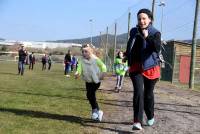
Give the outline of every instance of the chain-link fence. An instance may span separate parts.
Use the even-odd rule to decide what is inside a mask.
[[[162,0],[156,0],[154,7],[154,20],[153,25],[161,32],[162,36],[162,40],[169,41],[177,41],[187,43],[187,45],[192,45],[192,40],[194,23],[196,0],[183,0],[178,2],[174,5],[174,1]],[[106,28],[101,32],[101,45],[104,50],[104,60],[107,66],[109,71],[112,71],[113,67],[114,59],[118,50],[124,51],[126,48],[128,37],[128,31],[133,27],[137,25],[137,13],[141,8],[145,8],[152,9],[152,4],[153,0],[145,0],[143,1],[139,1],[135,4],[129,7],[126,12],[123,13],[120,17],[113,21],[113,23]],[[199,49],[197,49],[196,66],[195,70],[197,75],[200,67],[200,54]],[[198,24],[197,37],[200,40],[200,27]],[[190,51],[189,57],[191,54],[191,46],[185,51]],[[198,39],[197,44],[200,44],[199,41]],[[199,17],[198,21],[199,23],[200,19]],[[199,80],[197,77],[195,79]],[[173,68],[171,67],[172,72]],[[171,66],[173,66],[173,62]]]
[[[137,18],[136,14],[138,10],[145,7],[146,8],[150,8],[151,6],[151,0],[147,0],[145,1],[141,1],[132,6],[128,8],[126,12],[123,13],[120,17],[113,21],[113,23],[106,28],[101,32],[101,40],[102,38],[101,45],[104,50],[104,62],[105,62],[107,66],[109,71],[112,71],[113,69],[113,65],[116,54],[119,50],[125,51],[127,42],[128,40],[128,31],[129,31],[131,27],[135,26],[137,22]]]

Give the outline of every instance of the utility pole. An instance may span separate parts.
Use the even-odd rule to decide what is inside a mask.
[[[115,23],[115,31],[114,40],[114,44],[113,57],[113,66],[115,62],[116,52],[117,38],[117,23]],[[113,71],[114,73],[114,68]]]
[[[152,3],[152,14],[154,18],[155,21],[155,4],[156,0],[153,0]]]
[[[196,3],[195,16],[194,20],[193,33],[192,45],[191,54],[190,70],[189,86],[190,89],[193,89],[194,87],[194,80],[195,66],[196,56],[196,52],[197,38],[196,39],[197,33],[198,22],[199,8],[199,0],[196,0]]]
[[[93,26],[93,20],[91,19],[89,20],[91,27],[91,32],[90,43],[92,46],[92,38]]]
[[[165,6],[165,2],[163,1],[161,1],[159,5],[162,9],[161,18],[161,30],[160,31],[162,36],[163,23],[163,9]]]
[[[108,27],[107,25],[106,32],[106,38],[105,51],[105,63],[107,67],[107,58],[108,52],[107,54],[108,49],[107,51],[108,47]]]
[[[131,12],[129,12],[128,15],[128,28],[127,39],[127,43],[128,41],[130,34],[129,35],[130,31],[131,19]]]
[[[99,37],[100,41],[99,47],[102,47],[103,49],[102,42],[102,35],[100,31],[100,39]]]

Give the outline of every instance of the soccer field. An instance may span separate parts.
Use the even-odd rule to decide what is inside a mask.
[[[68,78],[64,76],[63,68],[62,64],[53,64],[51,72],[47,70],[43,71],[41,69],[41,64],[36,64],[34,71],[28,70],[28,66],[26,66],[25,72],[24,76],[17,75],[17,62],[0,62],[0,134],[37,134],[41,133],[46,134],[62,134],[70,133],[68,134],[84,133],[91,132],[98,133],[95,128],[90,128],[84,127],[84,122],[90,118],[90,107],[86,99],[85,92],[85,86],[83,80],[75,80],[74,77]],[[99,99],[100,98],[104,97],[100,94],[98,94]]]

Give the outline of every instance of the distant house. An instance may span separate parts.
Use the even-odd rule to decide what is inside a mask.
[[[39,48],[43,49],[48,48],[56,48],[60,47],[64,48],[73,47],[81,47],[82,45],[83,44],[71,43],[64,43],[52,42],[48,42],[42,41],[44,42],[40,41],[42,42],[36,41],[12,41],[14,40],[10,41],[4,40],[6,41],[0,41],[0,46],[12,46],[18,44],[24,44],[25,47],[34,48]]]
[[[166,62],[164,68],[162,68],[161,75],[162,73],[161,79],[163,80],[170,81],[173,83],[182,83],[186,84],[189,82],[190,70],[191,51],[191,43],[189,43],[185,42],[172,40],[167,42],[167,45],[165,45],[165,50],[167,50],[163,52],[163,55]],[[200,79],[200,46],[198,45],[197,46],[196,53],[196,57],[195,76],[195,83],[199,83]]]

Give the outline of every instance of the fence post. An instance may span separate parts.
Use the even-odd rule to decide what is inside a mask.
[[[116,54],[116,50],[117,40],[117,23],[115,23],[115,31],[114,40],[114,44],[113,57],[113,68],[114,66]],[[113,71],[114,73],[114,68]]]
[[[154,18],[155,21],[155,1],[157,0],[153,0],[152,3],[152,14]]]
[[[130,33],[129,35],[130,31],[130,29],[131,25],[130,27],[131,23],[131,12],[129,12],[128,15],[128,26],[127,39],[127,43],[130,35]]]
[[[105,63],[107,67],[107,60],[108,52],[107,54],[108,49],[107,51],[108,47],[108,27],[107,25],[106,32],[106,38],[105,51]]]
[[[195,68],[196,52],[197,39],[196,38],[197,34],[198,22],[199,6],[200,2],[199,4],[199,0],[196,0],[196,4],[195,15],[194,21],[193,32],[192,44],[191,55],[190,72],[189,84],[189,88],[192,89],[194,88],[194,78]]]

